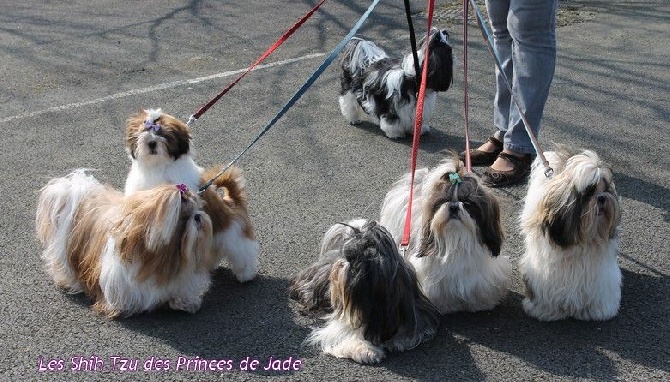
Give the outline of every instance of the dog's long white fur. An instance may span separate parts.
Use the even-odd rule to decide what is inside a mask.
[[[445,173],[454,172],[455,168],[452,162],[446,161],[430,171],[426,168],[415,171],[414,195],[411,219],[410,244],[405,256],[414,267],[423,292],[429,299],[444,314],[460,311],[477,311],[493,309],[507,293],[511,268],[508,256],[491,257],[491,251],[478,239],[475,221],[465,216],[459,223],[452,223],[446,231],[435,234],[436,252],[419,258],[415,255],[421,246],[423,221],[427,218],[424,214],[424,204],[426,195]],[[408,173],[395,183],[385,197],[380,216],[380,223],[388,229],[399,245],[402,238],[409,196],[410,173]],[[433,221],[445,218],[439,214],[446,214],[446,207],[442,206],[436,213]],[[432,225],[433,232],[438,231],[436,226]]]
[[[519,262],[520,271],[527,286],[532,292],[532,299],[529,295],[523,300],[523,308],[529,315],[543,321],[551,321],[572,317],[582,320],[608,320],[616,315],[620,306],[622,276],[617,261],[619,246],[619,234],[607,240],[584,237],[583,242],[564,248],[550,241],[542,227],[538,225],[536,216],[548,191],[548,185],[552,180],[544,176],[544,168],[538,158],[534,163],[523,210],[520,217],[521,228],[525,238],[525,251]],[[590,184],[595,184],[603,174],[600,168],[598,156],[590,150],[579,158],[582,163],[574,162],[569,171],[574,171],[569,177],[575,186],[566,190],[582,191]],[[556,176],[566,168],[566,160],[555,152],[549,151],[545,155]],[[569,194],[564,196],[564,202],[568,203]],[[547,206],[551,208],[560,206]]]

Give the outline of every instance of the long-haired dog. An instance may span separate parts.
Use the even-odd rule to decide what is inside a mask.
[[[385,351],[401,351],[411,349],[434,336],[439,325],[439,315],[436,309],[421,292],[413,269],[399,254],[393,239],[385,229],[376,222],[359,219],[345,224],[336,224],[327,231],[322,242],[320,258],[317,262],[299,273],[291,280],[290,295],[292,299],[297,300],[302,311],[324,313],[325,326],[315,329],[306,342],[318,346],[326,353],[339,358],[349,358],[360,363],[379,363],[385,356]]]
[[[345,48],[341,62],[341,87],[339,101],[341,113],[351,124],[358,124],[366,113],[384,132],[388,138],[401,138],[413,131],[417,95],[419,87],[420,67],[417,76],[412,53],[408,53],[401,59],[393,59],[381,48],[371,41],[353,38]],[[428,120],[433,113],[438,92],[444,92],[451,86],[453,74],[453,59],[448,32],[432,27],[429,39],[423,38],[417,53],[419,60],[419,65],[423,65],[426,44],[429,48],[428,71],[424,104],[422,134],[429,131]]]
[[[157,109],[148,109],[130,116],[126,123],[126,149],[132,162],[125,186],[125,194],[129,195],[138,190],[147,190],[154,186],[162,184],[183,183],[192,190],[196,190],[219,172],[219,168],[203,169],[193,159],[191,136],[188,126],[178,119]],[[210,190],[203,193],[205,211],[211,216],[214,230],[214,252],[218,259],[213,266],[217,267],[221,259],[226,259],[239,282],[249,281],[256,276],[259,264],[258,256],[259,248],[254,229],[248,214],[247,196],[244,187],[245,183],[242,172],[239,168],[232,166],[215,180]]]
[[[521,230],[525,236],[525,252],[520,261],[520,268],[526,291],[523,307],[527,314],[543,321],[557,320],[572,317],[582,320],[608,320],[616,315],[620,306],[622,276],[617,261],[619,246],[619,227],[621,216],[619,200],[615,187],[611,168],[599,159],[598,155],[590,150],[576,151],[560,145],[555,151],[544,153],[555,174],[549,178],[544,175],[544,168],[539,158],[534,162],[524,207],[520,219]]]
[[[131,167],[125,183],[125,194],[129,195],[136,191],[146,190],[158,185],[183,183],[191,190],[197,190],[200,183],[200,175],[203,169],[195,163],[192,153],[192,145],[190,131],[187,125],[171,115],[163,113],[161,109],[148,109],[131,115],[126,122],[125,139],[127,153],[131,160]]]
[[[405,255],[416,271],[422,290],[443,314],[459,311],[476,311],[493,309],[507,293],[509,276],[511,269],[508,258],[500,255],[503,238],[500,207],[492,192],[473,173],[464,173],[461,162],[456,158],[443,162],[434,169],[423,168],[416,171],[415,176],[410,242]],[[399,245],[402,237],[409,196],[410,174],[406,174],[394,184],[386,196],[381,209],[380,224],[387,227]]]
[[[64,177],[52,179],[41,191],[36,212],[36,228],[38,238],[44,247],[42,257],[56,284],[72,293],[83,292],[94,300],[93,310],[109,317],[126,316],[145,311],[150,311],[166,303],[173,309],[195,313],[200,307],[203,296],[210,284],[212,225],[210,219],[184,186],[164,185],[126,197],[120,192],[102,184],[83,170],[77,170]]]

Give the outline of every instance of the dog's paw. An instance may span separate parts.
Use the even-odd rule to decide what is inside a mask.
[[[235,276],[238,281],[242,283],[247,282],[252,280],[256,277],[257,273],[257,271],[255,267],[248,267],[239,271],[235,272]]]
[[[353,126],[357,126],[361,124],[363,122],[360,120],[355,120],[353,121],[349,121],[349,124]]]
[[[385,354],[383,350],[377,347],[370,345],[366,343],[361,343],[353,349],[351,359],[359,363],[368,364],[376,364],[381,362],[385,356]]]
[[[564,319],[570,316],[568,313],[560,309],[553,309],[545,305],[536,303],[531,300],[525,297],[522,303],[524,311],[530,316],[540,321],[554,321]]]
[[[393,133],[386,132],[386,137],[393,140],[399,140],[405,138],[405,134],[392,132]]]
[[[430,126],[426,124],[427,125],[422,125],[421,132],[421,133],[419,134],[424,135],[430,132],[431,130]]]
[[[173,297],[169,299],[169,307],[174,310],[179,310],[187,312],[193,314],[197,312],[200,308],[202,300],[200,299],[194,300],[182,297]]]
[[[368,342],[356,339],[357,340],[351,340],[341,343],[337,346],[325,351],[328,353],[338,358],[348,358],[362,364],[375,364],[380,362],[385,356],[384,351]]]

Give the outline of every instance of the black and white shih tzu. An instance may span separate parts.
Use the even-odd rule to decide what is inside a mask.
[[[507,293],[511,267],[507,256],[500,256],[503,235],[499,203],[489,189],[472,173],[465,173],[461,162],[456,158],[443,162],[434,169],[423,168],[416,171],[415,176],[410,242],[405,255],[415,269],[423,292],[438,308],[442,314],[460,311],[477,311],[493,309]],[[394,184],[386,196],[381,209],[380,224],[386,226],[399,245],[402,237],[409,196],[410,174],[406,174]]]
[[[404,351],[415,347],[434,336],[439,325],[439,312],[421,292],[414,270],[400,255],[389,232],[376,222],[363,219],[357,219],[349,222],[334,225],[326,233],[322,242],[320,258],[314,264],[298,273],[292,280],[290,288],[290,297],[298,302],[302,311],[320,314],[326,321],[324,326],[315,329],[305,342],[321,348],[323,352],[339,358],[349,358],[360,363],[378,363],[384,358],[386,351]]]
[[[527,196],[520,220],[521,229],[525,237],[525,252],[520,260],[520,268],[526,291],[523,307],[527,314],[543,321],[557,320],[571,317],[582,320],[608,320],[616,315],[620,306],[622,275],[617,262],[621,213],[619,200],[613,180],[612,170],[591,150],[576,151],[565,146],[558,146],[556,150],[544,154],[555,174],[548,178],[544,175],[544,168],[539,158],[533,163]]]
[[[345,48],[341,62],[341,87],[339,99],[341,114],[352,124],[359,124],[365,113],[380,127],[389,138],[401,138],[413,131],[417,95],[419,86],[412,53],[408,53],[401,59],[392,58],[373,42],[359,38],[353,38]],[[428,42],[429,49],[428,74],[424,104],[422,134],[430,130],[427,122],[434,110],[438,92],[446,92],[452,83],[453,69],[452,50],[446,30],[432,28]],[[421,66],[425,55],[426,38],[424,37],[417,52]],[[419,78],[422,72],[419,68]]]

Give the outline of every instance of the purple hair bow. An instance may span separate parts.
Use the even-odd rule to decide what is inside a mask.
[[[190,192],[188,188],[185,184],[181,183],[183,184],[177,184],[176,187],[180,192],[182,197],[185,198],[191,197],[190,196]]]
[[[154,130],[152,131],[157,132],[161,129],[161,125],[156,123],[154,122],[156,121],[146,120],[144,123],[144,129],[147,130]]]

